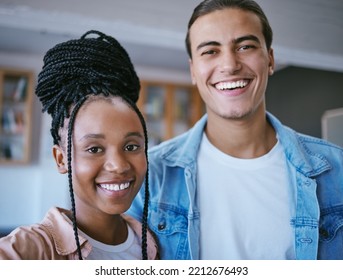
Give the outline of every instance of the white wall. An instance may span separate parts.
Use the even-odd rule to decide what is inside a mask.
[[[53,161],[51,153],[52,140],[49,132],[50,126],[50,117],[42,114],[40,105],[37,99],[34,97],[34,115],[32,147],[33,157],[32,164],[25,166],[0,166],[0,230],[17,226],[39,222],[44,216],[47,210],[53,205],[69,208],[69,194],[67,180],[67,176],[59,174]],[[4,53],[0,51],[0,67],[12,67],[22,68],[34,71],[37,75],[41,69],[43,57],[35,55],[26,55],[11,53]],[[190,77],[188,72],[183,72],[165,69],[157,69],[140,66],[136,66],[136,70],[141,79],[169,81],[184,83],[190,83]]]

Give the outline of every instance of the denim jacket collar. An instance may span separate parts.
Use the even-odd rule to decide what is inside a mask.
[[[302,134],[303,138],[299,137],[297,133],[291,129],[282,125],[280,121],[271,114],[267,112],[267,118],[275,130],[279,137],[279,140],[284,148],[286,156],[289,162],[301,173],[307,177],[313,177],[318,175],[325,171],[330,169],[331,167],[327,160],[322,155],[311,152],[303,142],[303,139],[316,142],[319,140]]]
[[[205,115],[187,132],[177,137],[174,141],[180,141],[180,145],[169,145],[169,141],[162,143],[160,149],[160,153],[162,156],[162,160],[165,161],[165,164],[172,167],[175,166],[179,166],[185,168],[192,166],[196,164],[197,154],[201,140],[203,131],[205,126],[207,122],[207,115]],[[152,152],[154,149],[152,147]]]
[[[312,153],[306,146],[302,144],[303,138],[301,138],[291,129],[282,125],[280,121],[267,111],[266,115],[267,119],[271,124],[275,130],[283,147],[284,147],[286,156],[289,162],[301,173],[307,177],[311,177],[316,176],[331,168],[327,160],[321,155]],[[202,134],[207,121],[207,115],[204,115],[189,132],[190,133],[186,139],[181,134],[178,138],[182,144],[169,146],[167,140],[165,148],[161,154],[163,159],[168,166],[174,166],[189,167],[196,163],[197,154],[201,140]],[[319,141],[314,138],[303,135],[306,139],[313,141]]]

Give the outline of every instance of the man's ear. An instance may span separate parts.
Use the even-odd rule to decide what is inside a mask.
[[[54,145],[52,149],[54,158],[57,165],[57,166],[59,173],[63,174],[67,173],[68,169],[67,168],[67,158],[62,148],[58,145]]]
[[[192,84],[195,85],[196,85],[196,81],[193,71],[193,66],[192,59],[189,59],[189,63],[190,73],[192,81]]]
[[[269,70],[268,72],[270,76],[273,75],[275,66],[274,53],[272,48],[270,48],[269,53]]]

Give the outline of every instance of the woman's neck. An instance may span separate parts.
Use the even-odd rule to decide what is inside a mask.
[[[121,215],[107,215],[102,212],[100,216],[93,213],[88,213],[86,214],[80,210],[77,211],[77,213],[83,213],[83,215],[77,215],[77,225],[80,230],[92,238],[100,242],[110,245],[117,245],[122,243],[126,241],[128,234],[128,230],[126,221],[122,217]]]

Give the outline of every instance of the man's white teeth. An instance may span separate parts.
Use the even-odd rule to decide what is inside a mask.
[[[128,188],[130,184],[128,181],[127,183],[117,184],[100,184],[101,187],[108,190],[115,191],[123,190]]]
[[[216,88],[220,90],[231,90],[237,88],[241,88],[245,87],[248,83],[247,81],[241,80],[242,81],[230,82],[223,82],[216,84]]]

